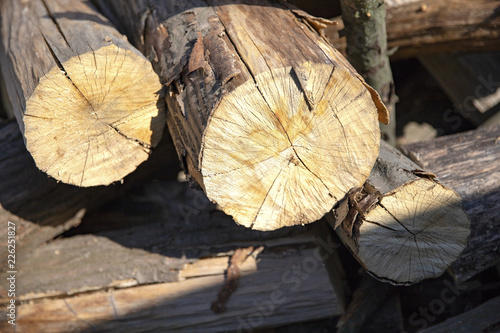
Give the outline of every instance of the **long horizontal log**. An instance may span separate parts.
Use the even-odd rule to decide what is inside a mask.
[[[106,185],[122,179],[148,158],[151,150],[160,140],[164,125],[164,102],[160,99],[162,87],[150,64],[143,55],[130,45],[88,1],[65,1],[46,0],[28,1],[6,0],[0,3],[1,27],[0,62],[7,92],[26,144],[38,168],[56,179],[73,185],[86,186]]]
[[[388,48],[395,52],[391,58],[395,60],[433,53],[472,52],[499,50],[500,46],[498,42],[500,31],[498,27],[500,23],[500,17],[496,14],[500,7],[499,1],[491,0],[481,0],[472,2],[464,0],[443,1],[439,0],[404,0],[402,1],[386,1],[387,15],[386,24],[387,28]],[[345,54],[345,38],[336,33],[344,27],[340,17],[333,20],[340,22],[338,26],[328,28],[327,35],[335,47]]]
[[[329,21],[314,18],[302,12],[290,10],[284,3],[268,1],[214,1],[173,1],[135,1],[124,7],[121,1],[97,1],[104,12],[124,27],[130,40],[148,57],[168,88],[166,99],[168,107],[167,123],[180,157],[192,180],[215,202],[238,223],[257,230],[272,230],[286,226],[309,223],[318,220],[351,188],[363,184],[374,162],[379,148],[379,130],[377,118],[387,122],[387,112],[376,92],[370,88],[341,55],[326,42],[311,26],[325,26]]]
[[[149,331],[170,332],[176,331],[189,332],[219,332],[232,331],[251,332],[260,328],[268,328],[291,323],[326,318],[339,314],[334,294],[320,265],[303,279],[299,277],[305,271],[296,272],[285,267],[300,267],[312,257],[313,249],[305,250],[284,256],[270,252],[268,257],[262,256],[257,264],[251,255],[241,267],[242,273],[237,290],[231,295],[224,313],[215,315],[210,308],[211,302],[215,300],[218,291],[224,282],[224,272],[227,267],[228,257],[222,257],[215,263],[209,259],[201,260],[212,266],[212,275],[196,276],[177,282],[142,285],[131,288],[92,292],[75,296],[47,299],[18,306],[16,332],[44,332],[61,333],[70,331],[127,332]],[[4,321],[0,326],[1,331],[10,329]]]
[[[452,264],[451,270],[457,282],[462,283],[488,268],[496,266],[500,264],[500,209],[500,163],[498,163],[500,156],[500,125],[487,127],[478,130],[442,137],[431,141],[417,143],[404,146],[405,153],[421,167],[434,173],[444,182],[454,189],[462,197],[465,208],[471,219],[471,233],[469,242],[467,247],[458,260]]]
[[[383,141],[377,161],[364,187],[351,190],[348,195],[330,215],[339,236],[363,267],[376,278],[398,285],[408,285],[425,279],[439,276],[455,261],[466,246],[470,231],[470,221],[463,208],[461,198],[455,191],[439,182],[434,174],[421,171],[418,166]]]

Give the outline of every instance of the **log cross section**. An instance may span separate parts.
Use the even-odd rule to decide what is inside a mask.
[[[150,63],[139,51],[130,45],[108,20],[86,1],[56,0],[19,1],[14,0],[0,1],[1,29],[0,58],[7,91],[27,147],[38,168],[60,181],[79,186],[106,185],[122,179],[149,157],[151,148],[159,142],[165,122],[163,102],[160,98],[162,89],[160,82]]]
[[[322,217],[350,188],[361,185],[368,176],[378,153],[379,145],[378,111],[384,119],[386,111],[379,98],[339,53],[309,24],[311,17],[292,10],[283,4],[269,1],[207,1],[150,1],[148,7],[140,0],[124,9],[120,1],[98,1],[103,11],[125,29],[130,39],[148,57],[168,88],[166,99],[168,107],[167,122],[179,155],[192,181],[201,187],[210,199],[216,203],[239,224],[258,230],[272,230],[285,226],[310,223]]]

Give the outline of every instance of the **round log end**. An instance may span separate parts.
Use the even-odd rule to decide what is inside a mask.
[[[362,185],[368,176],[378,154],[380,135],[376,107],[368,91],[361,81],[341,66],[306,63],[298,69],[290,67],[277,69],[257,75],[255,81],[251,80],[224,96],[210,119],[204,134],[200,162],[204,188],[209,198],[218,203],[227,214],[232,215],[236,222],[252,229],[268,231],[288,226],[314,222],[331,210],[333,206],[350,188]]]
[[[380,204],[362,218],[362,223],[359,228],[359,236],[357,240],[358,250],[357,256],[368,272],[380,279],[399,285],[406,285],[418,282],[424,279],[433,278],[441,275],[460,254],[466,246],[470,232],[470,221],[462,206],[461,198],[455,191],[433,180],[423,178],[408,183],[384,196]]]
[[[56,67],[43,77],[27,103],[24,120],[26,145],[38,168],[60,181],[79,186],[87,186],[106,185],[122,179],[148,158],[151,148],[159,142],[165,121],[163,108],[159,102],[159,95],[162,89],[158,76],[154,72],[150,63],[143,57],[112,44],[94,51],[79,55],[61,64],[61,68]]]

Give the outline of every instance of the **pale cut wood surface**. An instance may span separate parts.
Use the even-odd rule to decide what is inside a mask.
[[[451,267],[457,282],[463,282],[488,268],[500,264],[500,214],[500,126],[492,126],[468,132],[443,137],[427,142],[422,142],[404,146],[404,151],[409,157],[423,168],[435,173],[440,179],[452,188],[462,197],[465,208],[471,219],[471,233],[468,246],[456,262]]]
[[[85,1],[51,0],[23,1],[7,0],[1,3],[2,39],[0,45],[0,55],[2,71],[10,99],[27,147],[33,157],[38,168],[55,178],[66,183],[82,186],[106,185],[122,179],[148,158],[152,148],[159,142],[164,124],[164,102],[160,100],[162,87],[150,63],[119,34],[111,25],[90,3]]]
[[[433,53],[472,52],[492,51],[499,50],[500,45],[498,41],[500,34],[498,27],[500,19],[496,14],[500,8],[500,4],[495,0],[481,0],[472,2],[464,0],[443,1],[439,0],[403,0],[401,1],[386,1],[387,11],[387,19],[386,23],[387,29],[388,49],[394,53],[390,58],[395,60],[408,58]],[[343,27],[342,19],[338,17],[333,19],[339,22],[339,26],[329,27],[326,33],[334,46],[344,54],[346,45],[345,37],[340,38],[337,32]]]
[[[238,223],[257,230],[272,230],[286,226],[310,223],[322,217],[349,188],[363,184],[373,164],[379,147],[378,110],[382,121],[387,121],[386,110],[376,93],[362,79],[339,53],[307,23],[319,21],[302,12],[290,9],[281,2],[257,1],[204,1],[187,1],[149,2],[135,1],[126,8],[118,1],[97,1],[104,13],[125,30],[132,42],[148,57],[168,88],[166,100],[169,108],[167,122],[179,155],[192,181],[201,187],[210,199],[215,202]]]
[[[435,179],[435,175],[422,172],[418,166],[383,141],[377,161],[364,187],[365,195],[353,194],[337,208],[331,216],[336,222],[338,234],[364,268],[371,274],[379,279],[398,285],[410,284],[441,275],[460,254],[466,246],[470,232],[470,221],[462,205],[462,200],[456,192]]]

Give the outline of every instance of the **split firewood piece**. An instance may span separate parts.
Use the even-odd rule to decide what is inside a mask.
[[[396,284],[406,285],[441,275],[460,254],[467,244],[470,231],[470,220],[463,208],[461,198],[455,191],[439,182],[434,174],[420,170],[419,167],[383,141],[381,145],[380,154],[370,176],[363,187],[351,190],[345,200],[341,201],[330,215],[330,222],[335,224],[336,230],[341,239],[364,268],[376,278]]]
[[[38,168],[60,181],[80,186],[106,185],[122,179],[148,158],[151,148],[159,142],[164,124],[164,112],[160,98],[161,84],[151,65],[140,52],[133,48],[115,28],[86,1],[54,0],[21,1],[6,0],[0,3],[2,39],[0,45],[0,59],[7,90],[27,147]]]
[[[147,7],[140,0],[125,8],[120,1],[98,1],[104,12],[120,20],[136,46],[149,57],[169,89],[166,99],[168,107],[167,122],[179,155],[191,179],[205,191],[207,195],[238,223],[257,230],[272,230],[286,226],[309,223],[320,219],[350,188],[362,185],[375,161],[379,147],[378,110],[384,120],[387,113],[378,96],[335,49],[309,25],[309,21],[282,4],[264,0],[250,1],[208,1],[211,6],[202,1],[150,1]]]

